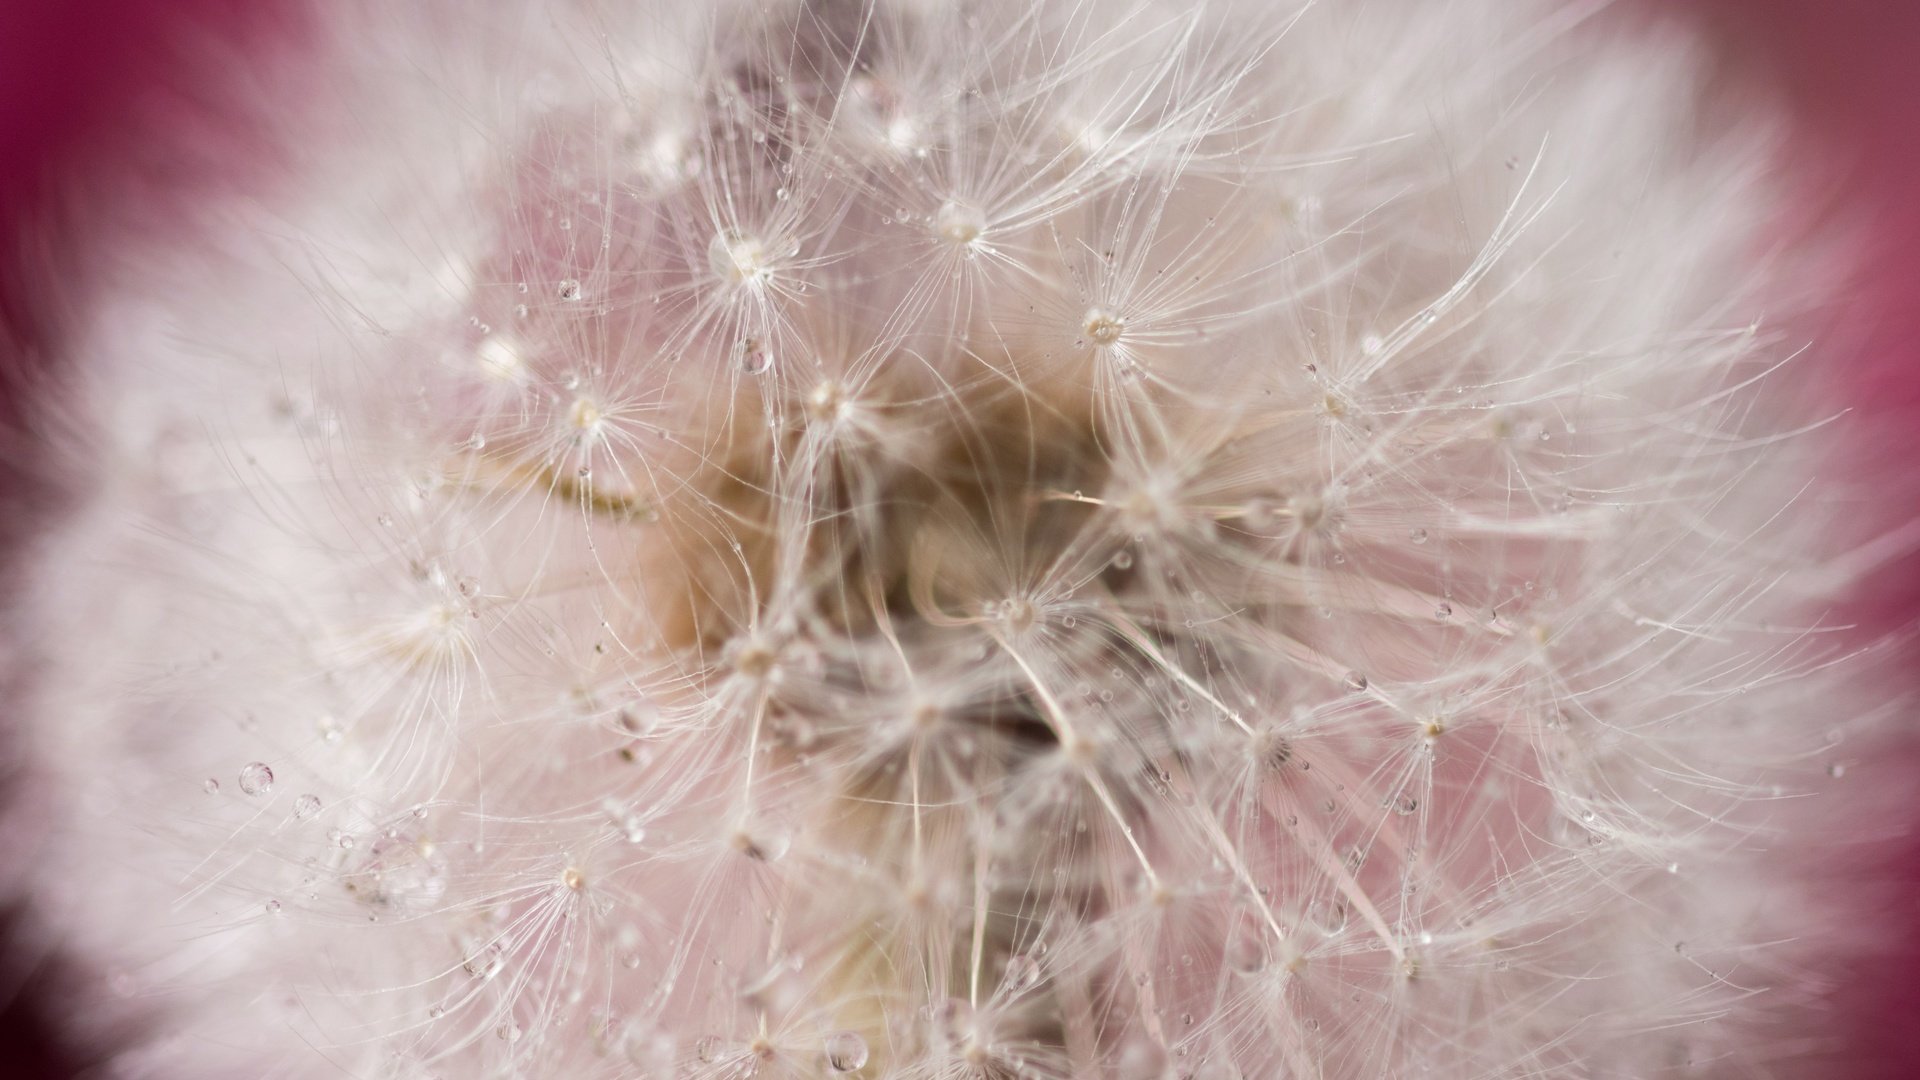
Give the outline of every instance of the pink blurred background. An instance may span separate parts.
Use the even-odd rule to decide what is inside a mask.
[[[86,283],[67,249],[90,232],[71,211],[91,188],[138,189],[143,219],[118,222],[140,228],[177,227],[168,198],[214,183],[244,187],[268,165],[244,138],[251,102],[211,99],[193,74],[209,64],[232,64],[275,75],[299,65],[297,7],[277,0],[0,0],[0,431],[18,430],[31,382],[45,373],[64,319],[85,306]],[[1730,76],[1779,92],[1796,116],[1794,161],[1803,167],[1809,237],[1857,228],[1869,239],[1842,306],[1811,318],[1804,333],[1820,342],[1835,395],[1853,409],[1858,481],[1872,489],[1886,529],[1920,520],[1920,246],[1920,5],[1897,0],[1641,0],[1664,15],[1701,21],[1727,61]],[[1897,941],[1845,979],[1847,1007],[1835,1013],[1833,1033],[1846,1050],[1840,1075],[1863,1079],[1920,1076],[1920,867],[1920,839],[1909,826],[1883,848],[1881,876],[1898,881]],[[56,954],[15,924],[0,961],[0,1075],[55,1078],[79,1075],[104,1050],[68,1044],[45,1003],[63,976]],[[1920,615],[1920,559],[1907,552],[1873,573],[1848,616],[1877,631],[1910,627]],[[50,496],[32,485],[12,452],[0,454],[0,553]],[[165,133],[190,123],[213,150],[185,157]]]

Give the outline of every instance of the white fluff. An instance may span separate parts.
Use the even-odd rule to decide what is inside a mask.
[[[212,244],[132,258],[86,342],[68,487],[88,497],[40,555],[35,611],[49,665],[31,720],[50,842],[34,887],[47,919],[105,972],[102,1014],[159,1018],[116,1065],[124,1076],[1178,1078],[1748,1075],[1795,1052],[1805,964],[1838,921],[1802,903],[1784,805],[1835,786],[1843,740],[1878,707],[1814,628],[1816,417],[1790,401],[1791,351],[1766,331],[1767,132],[1703,122],[1692,52],[1668,39],[1612,36],[1560,3],[1334,0],[1306,8],[1236,0],[329,5],[325,89],[287,111],[300,182],[261,203],[213,208]]]

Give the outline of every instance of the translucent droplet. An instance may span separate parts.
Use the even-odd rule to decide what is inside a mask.
[[[1038,961],[1028,954],[1016,954],[1008,960],[1004,978],[1005,985],[1011,990],[1022,991],[1034,985],[1039,981],[1041,971]]]
[[[1255,975],[1268,965],[1269,953],[1266,926],[1254,920],[1248,919],[1242,921],[1230,936],[1225,949],[1225,960],[1228,968],[1243,975]]]
[[[1164,1080],[1171,1072],[1171,1060],[1166,1048],[1148,1037],[1141,1036],[1133,1039],[1121,1049],[1116,1066],[1116,1076],[1121,1080]]]
[[[1428,530],[1424,528],[1416,527],[1409,531],[1409,538],[1411,542],[1417,545],[1425,544],[1429,538]]]
[[[960,200],[949,199],[941,205],[936,214],[934,223],[936,235],[942,239],[957,246],[971,245],[984,233],[987,224],[985,214],[977,208]]]
[[[1125,571],[1131,568],[1134,562],[1134,557],[1129,551],[1123,550],[1114,555],[1110,564],[1117,570]]]
[[[1345,678],[1345,686],[1351,691],[1358,692],[1366,690],[1370,684],[1368,677],[1364,673],[1357,671],[1350,671]]]
[[[720,1057],[722,1046],[722,1039],[716,1035],[707,1035],[699,1039],[695,1045],[695,1053],[698,1060],[702,1063],[711,1064]]]
[[[1394,809],[1397,814],[1403,816],[1412,815],[1417,809],[1419,804],[1417,799],[1410,796],[1403,795],[1394,801]]]
[[[509,380],[518,377],[524,368],[525,360],[516,344],[503,336],[489,336],[480,343],[476,351],[476,358],[482,374],[494,379]]]
[[[790,838],[784,832],[768,829],[762,829],[755,832],[741,831],[733,835],[732,846],[742,854],[755,861],[772,863],[783,856],[790,846]]]
[[[305,819],[311,817],[321,809],[321,801],[314,794],[301,794],[295,801],[292,808],[293,816],[297,819]]]
[[[268,899],[264,905],[266,912],[270,915],[276,915],[280,913],[282,909],[282,903],[277,899]]]
[[[491,979],[503,970],[504,964],[501,947],[497,943],[489,945],[479,953],[468,957],[463,964],[463,969],[471,976],[482,979]]]
[[[1349,908],[1343,900],[1316,900],[1309,904],[1307,911],[1308,917],[1326,934],[1330,936],[1340,933],[1347,926],[1350,916]]]
[[[252,762],[243,767],[239,772],[238,781],[240,789],[243,793],[250,796],[263,794],[271,790],[274,782],[274,775],[269,766],[261,762]]]
[[[210,795],[217,794],[220,789],[220,785],[217,779],[209,778],[202,783],[203,790]]]
[[[965,998],[950,998],[928,1007],[928,1018],[933,1031],[943,1040],[951,1044],[961,1043],[971,1039],[974,1033],[974,1013],[971,1005]]]
[[[1083,329],[1088,340],[1097,346],[1104,347],[1110,346],[1119,340],[1125,328],[1125,321],[1105,310],[1096,308],[1086,314],[1083,324]]]
[[[630,1063],[640,1069],[643,1080],[668,1080],[672,1075],[675,1053],[673,1037],[649,1024],[636,1024],[627,1031],[623,1041],[624,1053]]]
[[[1843,777],[1845,774],[1847,767],[1844,763],[1836,762],[1832,762],[1827,765],[1826,772],[1829,777],[1837,779]]]
[[[557,296],[564,301],[575,301],[581,298],[582,292],[582,284],[578,279],[568,278],[559,282],[557,289]]]
[[[869,1057],[869,1048],[864,1038],[855,1031],[839,1031],[828,1037],[825,1046],[828,1066],[835,1072],[844,1073],[857,1070],[865,1065]]]
[[[723,230],[714,237],[708,248],[709,267],[716,277],[731,284],[754,284],[769,277],[768,252],[765,246],[758,238],[732,230]]]
[[[736,348],[739,366],[744,373],[751,375],[762,375],[773,366],[773,354],[765,341],[759,337],[749,336],[741,339]]]
[[[1191,1080],[1242,1080],[1242,1074],[1234,1063],[1221,1050],[1202,1060],[1191,1074]]]

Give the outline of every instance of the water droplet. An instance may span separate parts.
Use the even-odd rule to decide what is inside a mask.
[[[1225,949],[1225,960],[1229,969],[1244,975],[1257,974],[1267,966],[1269,955],[1266,926],[1251,919],[1243,919],[1230,936]]]
[[[773,366],[773,355],[765,340],[755,336],[748,336],[741,339],[736,348],[739,366],[744,373],[751,375],[762,375]]]
[[[308,794],[301,794],[294,802],[292,812],[295,819],[305,819],[311,817],[321,809],[321,802],[316,795]]]
[[[1243,1075],[1235,1064],[1225,1056],[1223,1052],[1217,1052],[1198,1063],[1191,1075],[1190,1080],[1242,1080]]]
[[[695,1043],[695,1053],[698,1060],[702,1063],[711,1064],[720,1057],[722,1046],[722,1039],[716,1035],[705,1035]]]
[[[578,279],[569,278],[559,281],[557,289],[557,296],[564,301],[577,301],[582,296],[582,285]]]
[[[277,899],[268,899],[264,905],[266,912],[270,915],[278,915],[282,909],[282,903]]]
[[[1419,527],[1414,527],[1409,532],[1409,538],[1412,543],[1416,545],[1421,545],[1426,543],[1430,537],[1427,529]]]
[[[1443,601],[1436,605],[1435,612],[1435,618],[1443,621],[1452,618],[1453,610],[1449,603]]]
[[[769,253],[764,243],[756,237],[732,230],[723,230],[714,237],[708,248],[709,267],[715,276],[730,284],[756,284],[770,276]]]
[[[1837,779],[1843,777],[1847,769],[1846,764],[1839,762],[1833,762],[1828,764],[1826,772],[1829,777]]]
[[[949,1043],[963,1043],[974,1035],[974,1013],[971,1005],[965,998],[950,998],[927,1007],[927,1014],[932,1031],[941,1039]]]
[[[1094,308],[1087,313],[1083,322],[1083,330],[1088,340],[1098,347],[1111,346],[1120,339],[1125,328],[1125,322],[1117,316],[1105,310]]]
[[[274,775],[269,766],[261,762],[252,762],[243,767],[239,772],[238,781],[240,789],[244,794],[251,796],[263,794],[271,790],[274,782]]]
[[[1122,550],[1114,555],[1110,564],[1117,570],[1124,571],[1129,569],[1133,566],[1134,558],[1130,551]]]
[[[504,967],[504,959],[500,944],[494,943],[488,945],[475,955],[470,955],[463,963],[463,969],[471,976],[482,979],[490,979],[500,973]]]
[[[985,232],[987,223],[984,213],[974,206],[958,200],[949,199],[940,206],[935,216],[935,232],[938,237],[957,246],[972,245]]]
[[[865,1040],[859,1033],[852,1031],[839,1031],[828,1037],[825,1046],[828,1066],[834,1071],[841,1073],[852,1072],[863,1067],[869,1059],[869,1049]]]
[[[1170,1056],[1165,1047],[1149,1038],[1142,1036],[1135,1038],[1121,1049],[1116,1066],[1116,1080],[1164,1080],[1171,1072]]]
[[[1338,934],[1344,930],[1350,918],[1349,908],[1343,900],[1316,900],[1309,904],[1307,911],[1308,918],[1314,922],[1325,934],[1330,936]]]
[[[1364,673],[1357,671],[1350,671],[1345,678],[1345,685],[1350,691],[1357,692],[1366,690],[1370,684],[1368,678]]]
[[[771,863],[776,861],[785,854],[790,845],[790,838],[783,832],[764,829],[756,832],[738,831],[730,841],[735,850],[755,861]]]
[[[1010,990],[1021,991],[1033,986],[1039,981],[1041,970],[1038,961],[1028,954],[1016,954],[1008,960],[1004,977],[1005,984]]]
[[[1407,816],[1413,814],[1417,809],[1419,804],[1417,799],[1410,796],[1403,795],[1396,799],[1393,805],[1395,812],[1401,816]]]
[[[675,1054],[675,1047],[673,1037],[650,1024],[642,1022],[632,1025],[623,1036],[623,1050],[628,1061],[640,1069],[642,1080],[667,1080],[671,1077]]]
[[[211,795],[217,794],[220,789],[220,785],[217,779],[209,778],[203,782],[202,787],[206,794]]]

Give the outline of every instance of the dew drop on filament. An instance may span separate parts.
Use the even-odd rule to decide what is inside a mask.
[[[1036,984],[1041,974],[1039,964],[1032,956],[1025,954],[1016,954],[1008,960],[1004,978],[1007,988],[1017,991],[1024,990]]]
[[[828,1037],[825,1048],[828,1066],[836,1073],[846,1073],[855,1071],[863,1067],[869,1059],[868,1045],[862,1035],[852,1031],[839,1031]]]
[[[270,791],[274,782],[274,775],[270,767],[264,763],[255,761],[248,764],[240,770],[238,778],[239,787],[244,794],[251,796],[263,794]]]

